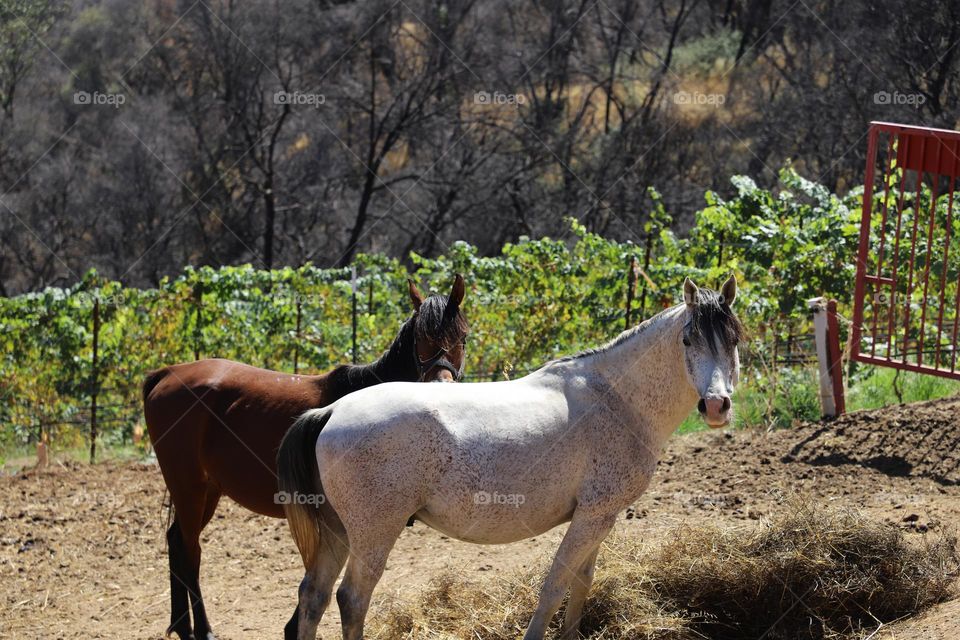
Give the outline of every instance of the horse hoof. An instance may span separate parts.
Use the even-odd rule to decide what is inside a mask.
[[[165,637],[170,637],[174,634],[178,635],[179,640],[195,640],[195,638],[189,624],[180,624],[176,625],[172,625],[168,627],[165,633]]]

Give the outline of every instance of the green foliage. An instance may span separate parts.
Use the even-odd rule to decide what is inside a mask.
[[[689,275],[702,284],[716,286],[732,271],[741,282],[738,312],[748,327],[749,341],[741,347],[744,370],[735,401],[739,425],[783,426],[819,416],[815,370],[793,370],[777,363],[774,344],[778,337],[810,332],[806,299],[824,294],[838,298],[841,315],[849,313],[858,225],[859,195],[841,199],[785,168],[778,193],[760,189],[747,177],[733,178],[737,194],[727,201],[710,192],[688,239],[677,238],[669,229],[671,220],[654,191],[641,245],[603,239],[571,220],[574,241],[524,239],[505,246],[499,256],[481,257],[476,248],[458,241],[437,259],[412,255],[412,275],[395,259],[363,254],[355,259],[359,362],[372,361],[386,348],[411,310],[405,283],[410,276],[431,292],[447,293],[455,273],[462,273],[469,284],[464,308],[471,323],[467,367],[468,380],[518,377],[550,359],[608,341],[624,329],[627,272],[631,257],[647,265],[635,302],[634,318],[647,317],[678,302],[683,278]],[[0,450],[25,445],[45,431],[60,448],[80,445],[86,435],[91,391],[98,389],[101,430],[105,444],[127,443],[141,416],[139,385],[147,370],[200,357],[225,357],[283,371],[321,372],[351,359],[352,270],[309,266],[262,271],[246,266],[189,268],[151,290],[130,289],[91,272],[70,289],[54,288],[0,301]],[[885,372],[856,378],[852,406],[874,406],[891,402]],[[910,382],[910,398],[930,397],[947,392],[942,383]],[[93,313],[98,305],[101,321],[96,372],[92,364]],[[680,430],[696,430],[702,425],[693,413]]]
[[[960,390],[960,382],[917,373],[880,368],[870,368],[864,370],[851,386],[847,399],[847,410],[874,409],[901,401],[905,403],[930,400],[957,394]]]
[[[827,293],[843,303],[850,303],[849,293],[855,274],[855,257],[859,228],[859,206],[855,195],[842,200],[832,195],[823,187],[804,179],[790,169],[784,169],[779,177],[782,187],[778,194],[758,188],[751,179],[741,176],[732,179],[738,193],[730,202],[725,202],[712,192],[707,193],[708,207],[699,212],[690,242],[696,265],[704,269],[710,282],[714,282],[732,270],[743,273],[745,282],[744,295],[750,307],[742,312],[768,321],[784,317],[795,325],[806,318],[806,300]]]

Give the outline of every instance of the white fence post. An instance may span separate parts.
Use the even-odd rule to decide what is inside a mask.
[[[819,394],[823,417],[833,417],[837,415],[837,409],[834,395],[832,379],[830,372],[830,359],[828,346],[827,315],[827,302],[825,298],[820,297],[807,300],[808,307],[814,312],[814,328],[817,356],[819,367]]]

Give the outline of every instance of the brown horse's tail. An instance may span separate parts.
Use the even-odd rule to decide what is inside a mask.
[[[279,448],[277,459],[279,498],[283,503],[284,511],[293,537],[300,552],[305,568],[311,568],[320,546],[320,514],[319,505],[322,501],[322,489],[317,464],[315,447],[318,436],[332,414],[332,408],[328,407],[309,411],[301,416],[286,433]]]

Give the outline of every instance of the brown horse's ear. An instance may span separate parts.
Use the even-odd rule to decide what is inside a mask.
[[[449,303],[454,305],[455,307],[459,307],[463,300],[465,293],[465,283],[463,278],[459,273],[457,274],[449,296]]]
[[[412,279],[408,279],[409,294],[415,311],[419,311],[419,309],[423,301],[423,297]]]

